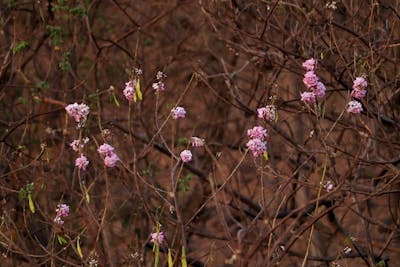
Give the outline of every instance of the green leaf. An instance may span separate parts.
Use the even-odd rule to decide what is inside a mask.
[[[136,84],[136,93],[139,100],[140,102],[142,99],[142,93],[140,89],[140,80],[138,77]]]
[[[268,162],[269,159],[267,151],[265,151],[263,155],[263,156]]]
[[[382,260],[378,262],[378,266],[382,267],[386,267],[386,264],[384,260]]]
[[[34,203],[32,199],[31,193],[28,193],[28,197],[29,207],[32,213],[35,213],[35,208]]]
[[[13,47],[13,54],[16,54],[20,52],[25,49],[29,48],[29,43],[25,41],[23,41]]]
[[[116,96],[113,92],[113,97],[115,105],[119,108],[120,106],[120,104],[117,98],[116,97]]]
[[[79,238],[78,236],[76,245],[78,253],[81,259],[83,258],[83,256],[80,244],[80,236]]]
[[[85,192],[85,198],[88,204],[90,203],[90,196],[87,188],[85,184],[83,184],[84,194]]]
[[[59,235],[57,235],[57,239],[59,244],[62,245],[69,243],[68,242],[63,236]]]
[[[182,246],[182,250],[181,261],[182,267],[187,267],[187,262],[185,252],[185,248],[186,247]]]
[[[21,203],[26,197],[26,192],[24,188],[21,188],[19,191],[18,198]]]
[[[173,267],[173,263],[171,250],[169,248],[168,250],[168,267]]]

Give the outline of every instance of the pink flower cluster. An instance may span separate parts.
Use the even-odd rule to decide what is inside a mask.
[[[173,119],[184,118],[185,118],[186,112],[184,108],[179,106],[177,107],[172,109],[171,112]]]
[[[183,150],[180,154],[180,156],[181,160],[185,163],[190,162],[192,159],[192,154],[190,150]]]
[[[120,160],[116,153],[114,151],[114,147],[113,147],[110,145],[105,143],[99,147],[97,151],[103,158],[104,156],[104,163],[106,167],[115,167],[116,163]]]
[[[157,232],[151,233],[151,238],[150,242],[153,243],[158,243],[156,244],[161,245],[163,243],[164,239],[164,234],[161,230],[158,234]]]
[[[74,140],[70,143],[70,147],[76,152],[80,152],[78,151],[83,148],[85,144],[89,142],[89,138],[85,137],[87,138],[85,138],[81,140],[78,139]]]
[[[56,216],[54,220],[54,222],[61,225],[64,224],[63,218],[67,217],[69,214],[69,206],[66,204],[58,204],[57,207],[56,212],[57,212]]]
[[[266,141],[263,139],[268,136],[267,135],[266,129],[260,126],[256,126],[246,132],[250,139],[251,138],[246,144],[246,145],[250,151],[252,151],[254,157],[259,157],[263,155],[266,150]]]
[[[314,72],[316,64],[316,60],[312,58],[307,60],[301,65],[308,71],[304,74],[303,82],[309,91],[308,91],[301,93],[301,101],[305,102],[306,103],[315,103],[317,98],[318,99],[323,99],[326,93],[326,89],[325,85],[321,82],[319,81],[318,77]]]
[[[194,147],[199,147],[204,146],[205,142],[205,140],[198,137],[191,137],[190,140],[190,144]]]
[[[366,96],[366,92],[368,92],[365,90],[368,84],[367,83],[364,77],[358,77],[354,80],[353,85],[353,90],[350,95],[357,99],[361,99]]]
[[[69,104],[65,109],[68,114],[78,123],[78,127],[82,127],[86,123],[87,117],[89,113],[90,109],[89,108],[86,104],[79,104],[75,103],[73,104]]]
[[[87,166],[89,163],[88,159],[87,159],[82,153],[81,156],[76,159],[75,162],[75,166],[84,171],[85,171]]]
[[[363,110],[361,103],[357,101],[353,100],[348,103],[347,111],[350,113],[357,114],[361,113]]]
[[[332,181],[327,181],[323,186],[323,187],[328,193],[332,191],[333,190],[335,185],[334,184]]]
[[[125,97],[128,101],[133,101],[135,93],[136,93],[136,85],[137,81],[136,80],[132,80],[126,83],[125,84],[125,90],[124,88],[123,93]]]
[[[152,85],[153,89],[157,92],[160,92],[165,91],[165,85],[163,81],[163,78],[167,76],[162,72],[160,71],[159,70],[156,76],[156,77],[158,81]]]
[[[267,105],[264,107],[258,108],[257,110],[258,114],[258,118],[264,119],[268,121],[275,121],[276,119],[276,106],[274,105]]]
[[[357,99],[361,99],[365,97],[366,95],[366,88],[368,84],[364,77],[358,77],[354,80],[353,85],[353,89],[351,93],[351,96]],[[348,104],[347,111],[350,113],[357,114],[361,113],[363,111],[361,103],[355,100],[348,102]]]

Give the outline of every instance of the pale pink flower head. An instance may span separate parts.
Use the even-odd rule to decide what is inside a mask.
[[[205,140],[198,137],[191,137],[190,140],[190,144],[194,147],[199,147],[204,146],[205,142]]]
[[[264,119],[268,121],[274,121],[276,118],[276,106],[272,105],[268,105],[264,107],[262,107],[257,109],[258,114],[258,118]]]
[[[112,152],[111,154],[107,155],[104,159],[104,163],[106,167],[111,167],[109,168],[115,167],[116,163],[120,160],[118,156],[116,154]]]
[[[114,147],[113,147],[110,145],[106,143],[102,144],[98,149],[99,150],[97,150],[100,155],[104,157],[107,156],[108,156],[114,153]]]
[[[314,72],[315,71],[309,71],[304,74],[303,82],[306,86],[306,87],[310,89],[311,88],[317,86],[318,81],[318,77],[317,76]]]
[[[326,93],[326,89],[323,83],[322,82],[318,82],[316,87],[313,88],[313,91],[315,95],[318,99],[320,99],[324,98],[324,97]]]
[[[166,76],[162,71],[158,71],[156,75],[157,80],[159,80],[159,81],[166,77]]]
[[[81,155],[81,156],[77,158],[75,162],[75,166],[84,171],[85,171],[87,166],[89,163],[89,162],[86,157],[82,154]]]
[[[85,138],[81,140],[78,139],[74,140],[70,143],[70,147],[76,152],[79,152],[79,149],[84,147],[85,144],[89,142],[89,138],[85,137],[87,138]]]
[[[357,99],[361,99],[365,97],[367,92],[367,91],[363,89],[361,90],[355,90],[355,89],[351,92],[351,96]]]
[[[301,101],[305,102],[306,103],[315,103],[316,97],[314,92],[305,92],[301,93]]]
[[[79,104],[75,103],[73,104],[69,104],[65,109],[70,116],[75,120],[75,122],[79,123],[80,126],[83,126],[85,123],[90,110],[89,108],[90,107],[85,104]]]
[[[366,88],[368,84],[367,83],[367,82],[364,77],[358,77],[354,80],[353,85],[353,89],[356,90],[360,90],[360,91]]]
[[[165,91],[165,84],[161,81],[156,82],[158,83],[153,83],[152,88],[153,86],[153,88],[156,92],[160,92]]]
[[[316,60],[312,58],[309,59],[304,62],[303,62],[302,66],[308,71],[313,71],[315,67],[316,63]]]
[[[327,181],[323,187],[325,188],[328,193],[332,191],[334,188],[334,183],[331,181]]]
[[[158,243],[156,244],[161,245],[163,242],[164,238],[164,234],[161,230],[160,232],[156,233],[158,232],[151,233],[151,238],[150,242],[153,243]]]
[[[54,221],[56,224],[63,225],[64,223],[63,219],[60,217],[56,216],[54,219]]]
[[[190,150],[184,150],[180,153],[180,157],[182,161],[186,163],[191,161],[192,159],[192,154]]]
[[[123,93],[125,97],[128,101],[133,101],[134,96],[136,91],[136,80],[133,80],[126,83],[125,84],[126,86],[124,90],[123,89]]]
[[[57,215],[57,217],[67,217],[69,214],[70,209],[68,205],[66,204],[58,204],[56,209]]]
[[[267,135],[267,131],[261,126],[256,126],[251,129],[247,130],[247,135],[251,138],[264,139]]]
[[[358,114],[362,112],[363,110],[361,103],[357,101],[351,101],[348,103],[348,107],[347,110],[349,113]]]
[[[254,157],[259,157],[263,155],[266,150],[266,142],[260,139],[255,138],[257,139],[252,139],[248,141],[246,145],[250,151],[252,151]]]
[[[175,107],[177,108],[173,108],[171,111],[173,119],[184,118],[185,118],[186,112],[184,108],[182,107]]]

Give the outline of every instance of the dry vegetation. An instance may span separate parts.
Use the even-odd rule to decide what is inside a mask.
[[[0,266],[96,266],[149,266],[155,266],[150,236],[159,222],[166,237],[160,248],[160,266],[167,266],[167,252],[170,248],[175,266],[180,266],[182,246],[186,249],[187,263],[194,266],[398,266],[400,251],[400,134],[400,59],[400,0],[285,1],[205,0],[119,0],[43,1],[1,0],[0,5]],[[318,59],[317,73],[327,88],[325,100],[309,107],[300,101],[300,92],[304,92],[302,61],[312,57]],[[268,131],[268,159],[253,157],[246,149],[247,129],[262,124]],[[346,113],[354,78],[367,75],[368,93],[362,101],[364,111],[358,115]],[[122,93],[131,71],[141,68],[142,101],[129,103]],[[79,129],[63,108],[74,101],[91,106],[86,127]],[[83,150],[90,162],[85,172],[75,168],[76,153],[68,145],[75,139],[85,137],[90,140]],[[113,145],[121,160],[115,168],[106,168],[96,149],[105,142]],[[273,123],[257,119],[257,108],[273,103],[278,108],[279,119]],[[70,205],[70,214],[63,225],[55,224],[56,208],[61,202]],[[166,74],[166,90],[155,95],[152,85],[159,70]],[[177,104],[188,111],[185,119],[171,120],[170,111]],[[192,149],[187,142],[192,135],[206,139],[206,146]],[[178,161],[180,151],[189,148],[193,154],[193,160],[185,165]],[[328,193],[323,186],[328,181],[334,184],[334,189]]]

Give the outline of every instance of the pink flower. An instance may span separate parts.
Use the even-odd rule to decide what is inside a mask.
[[[163,73],[164,72],[158,71],[156,75],[157,80],[161,80],[167,76]]]
[[[57,216],[60,217],[67,217],[69,214],[69,206],[66,204],[58,204],[57,206],[56,213],[57,211]]]
[[[308,71],[313,71],[315,67],[316,63],[316,60],[312,58],[309,59],[304,62],[303,62],[302,66]]]
[[[361,99],[366,96],[367,91],[365,90],[358,90],[354,89],[351,93],[351,96],[357,99]]]
[[[88,106],[85,104],[79,104],[75,103],[73,104],[69,104],[65,109],[69,115],[73,117],[74,120],[82,126],[85,124],[88,115],[90,110]]]
[[[332,191],[334,188],[334,183],[331,181],[327,181],[325,185],[323,186],[326,190],[328,193]]]
[[[362,112],[363,110],[361,103],[357,101],[350,101],[348,104],[347,112],[348,111],[350,113],[358,114]]]
[[[260,126],[256,126],[247,131],[247,135],[251,138],[262,139],[266,137],[267,135],[266,129]]]
[[[98,150],[97,150],[100,155],[104,157],[107,156],[108,156],[114,153],[114,147],[113,147],[110,145],[106,143],[105,143],[99,147]]]
[[[133,80],[126,83],[125,84],[126,86],[124,90],[123,89],[123,93],[125,97],[128,101],[133,101],[134,96],[136,92],[136,80]]]
[[[205,142],[205,140],[198,137],[191,137],[190,140],[191,145],[194,147],[199,147],[204,146]]]
[[[164,234],[162,231],[158,233],[156,232],[155,232],[151,234],[151,238],[150,242],[153,243],[158,243],[156,244],[161,245],[163,242],[164,238]]]
[[[322,99],[325,95],[326,91],[326,89],[323,83],[322,82],[318,82],[316,87],[313,88],[313,92],[318,99]]]
[[[317,76],[314,72],[315,71],[309,71],[304,74],[303,82],[306,86],[306,87],[310,89],[311,88],[317,86],[318,81],[318,77]]]
[[[260,139],[259,139],[255,138],[257,139],[252,139],[248,141],[246,145],[248,148],[248,149],[252,151],[254,157],[259,157],[263,155],[266,150],[266,142]]]
[[[190,150],[183,150],[180,154],[180,159],[181,157],[182,161],[186,163],[192,160],[192,154]]]
[[[64,223],[64,222],[61,217],[57,217],[57,215],[54,219],[54,221],[56,224],[63,225]]]
[[[305,92],[301,93],[301,101],[305,102],[306,103],[315,103],[316,97],[314,92]]]
[[[367,83],[365,79],[366,78],[360,77],[358,77],[354,80],[353,85],[353,89],[356,90],[362,91],[362,90],[366,88],[368,84]]]
[[[156,82],[158,83],[153,83],[152,88],[153,86],[153,88],[156,92],[160,92],[165,91],[165,84],[161,81]]]
[[[87,166],[89,163],[89,162],[86,157],[82,154],[81,155],[81,156],[77,158],[75,162],[75,166],[84,171],[85,171]]]
[[[104,159],[104,163],[106,167],[115,167],[116,163],[120,160],[118,156],[114,153],[112,152],[111,154],[107,155]]]
[[[56,210],[57,214],[54,220],[54,222],[61,225],[64,224],[63,218],[67,217],[69,214],[69,206],[66,204],[60,204],[58,205]]]
[[[87,138],[82,139],[82,141],[78,139],[74,140],[70,143],[70,147],[76,152],[79,152],[79,149],[84,147],[85,144],[89,142],[89,138],[85,137]]]
[[[173,108],[171,111],[173,119],[184,118],[185,118],[186,112],[184,108],[182,107],[175,107],[177,108]]]
[[[274,121],[276,118],[276,107],[273,105],[267,105],[267,106],[260,108],[257,109],[258,114],[258,118],[264,119],[268,121]]]

